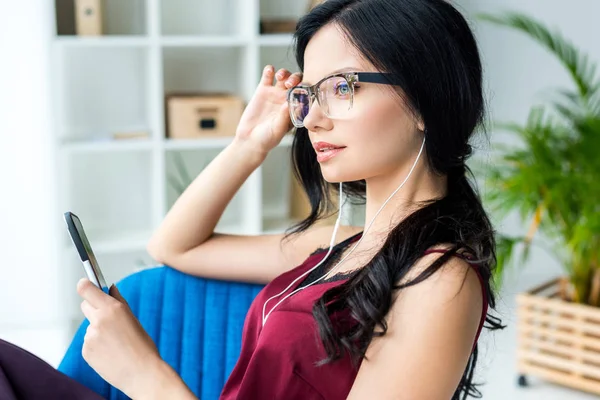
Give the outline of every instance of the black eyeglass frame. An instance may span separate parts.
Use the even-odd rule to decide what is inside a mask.
[[[378,72],[344,72],[340,73],[332,74],[321,79],[315,84],[311,86],[303,85],[298,85],[289,89],[287,95],[286,100],[290,106],[292,93],[296,89],[301,88],[307,90],[309,97],[309,108],[313,105],[315,97],[322,108],[320,97],[320,85],[327,80],[336,77],[343,77],[349,85],[350,89],[350,108],[352,108],[353,104],[355,84],[363,82],[364,83],[371,83],[391,85],[397,86],[393,79],[393,74]],[[290,114],[292,121],[296,127],[304,127],[304,125],[298,126],[294,121],[291,106],[290,109]]]

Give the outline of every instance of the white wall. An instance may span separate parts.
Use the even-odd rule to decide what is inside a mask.
[[[46,0],[11,1],[0,0],[0,52],[2,60],[0,64],[0,310],[0,338],[16,343],[53,362],[58,358],[55,349],[62,349],[65,338],[61,336],[59,297],[63,289],[60,284],[60,268],[57,264],[55,231],[52,224],[56,223],[51,149],[49,81],[48,76],[51,21],[48,16],[53,2]]]
[[[458,0],[458,8],[466,14],[475,31],[483,58],[487,95],[489,103],[489,115],[492,120],[517,122],[521,123],[525,121],[531,106],[545,101],[554,88],[572,87],[569,76],[553,55],[523,34],[511,29],[499,27],[476,19],[475,14],[480,12],[495,13],[503,11],[519,11],[534,17],[549,26],[560,30],[564,36],[573,41],[577,47],[589,52],[591,58],[600,63],[600,31],[597,27],[600,10],[600,1],[594,0]],[[562,269],[553,256],[542,251],[534,250],[530,261],[519,273],[508,277],[507,290],[512,293],[561,273]],[[511,218],[496,227],[503,231],[525,233],[527,228],[516,218]],[[502,132],[491,132],[492,142],[506,139]]]

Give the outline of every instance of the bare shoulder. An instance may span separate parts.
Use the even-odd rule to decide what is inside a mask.
[[[385,335],[375,338],[367,349],[367,361],[362,363],[348,399],[377,398],[436,399],[449,398],[455,390],[467,366],[482,315],[482,292],[478,277],[472,266],[460,257],[452,257],[425,280],[398,290],[390,310],[386,316],[387,330]],[[413,280],[443,254],[433,253],[424,256],[414,264],[404,281]],[[399,364],[398,359],[404,360]]]
[[[463,306],[480,314],[483,304],[483,296],[482,283],[476,270],[478,266],[472,264],[464,258],[459,256],[452,256],[437,270],[433,274],[422,281],[407,287],[399,291],[394,307],[402,311],[406,307],[412,307],[417,304],[426,305],[438,310],[446,306]],[[413,266],[409,272],[399,283],[404,285],[417,278],[438,259],[443,256],[443,253],[430,253],[420,258]],[[447,250],[450,246],[439,246],[435,249]]]

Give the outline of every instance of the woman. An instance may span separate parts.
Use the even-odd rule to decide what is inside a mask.
[[[240,122],[233,143],[223,150],[179,198],[149,243],[148,250],[155,259],[187,273],[211,278],[266,283],[247,315],[240,358],[222,392],[221,399],[456,399],[479,395],[472,380],[477,358],[477,340],[486,316],[491,328],[501,327],[486,311],[495,304],[490,279],[495,262],[493,230],[481,203],[466,177],[466,161],[472,152],[468,141],[484,115],[481,66],[476,43],[464,18],[444,0],[326,0],[299,21],[295,35],[297,60],[302,74],[266,67],[259,85]],[[113,286],[111,298],[83,279],[78,286],[84,313],[90,322],[83,350],[84,357],[103,378],[133,398],[195,398],[178,376],[160,358],[155,347]],[[309,217],[285,235],[240,236],[216,234],[213,230],[234,194],[291,127],[295,127],[293,162],[313,208]],[[339,226],[341,211],[335,228],[314,224],[328,213],[330,188],[340,193],[340,205],[346,197],[365,200],[365,227]]]

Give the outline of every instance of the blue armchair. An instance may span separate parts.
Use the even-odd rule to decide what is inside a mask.
[[[117,283],[117,287],[157,346],[163,359],[175,369],[194,393],[203,400],[217,399],[226,380],[234,367],[240,352],[242,328],[247,311],[252,301],[261,289],[262,285],[229,282],[205,279],[188,275],[166,266],[161,266],[134,273]],[[89,322],[83,321],[58,368],[62,372],[110,400],[129,399],[124,394],[104,381],[81,357],[83,339]]]

